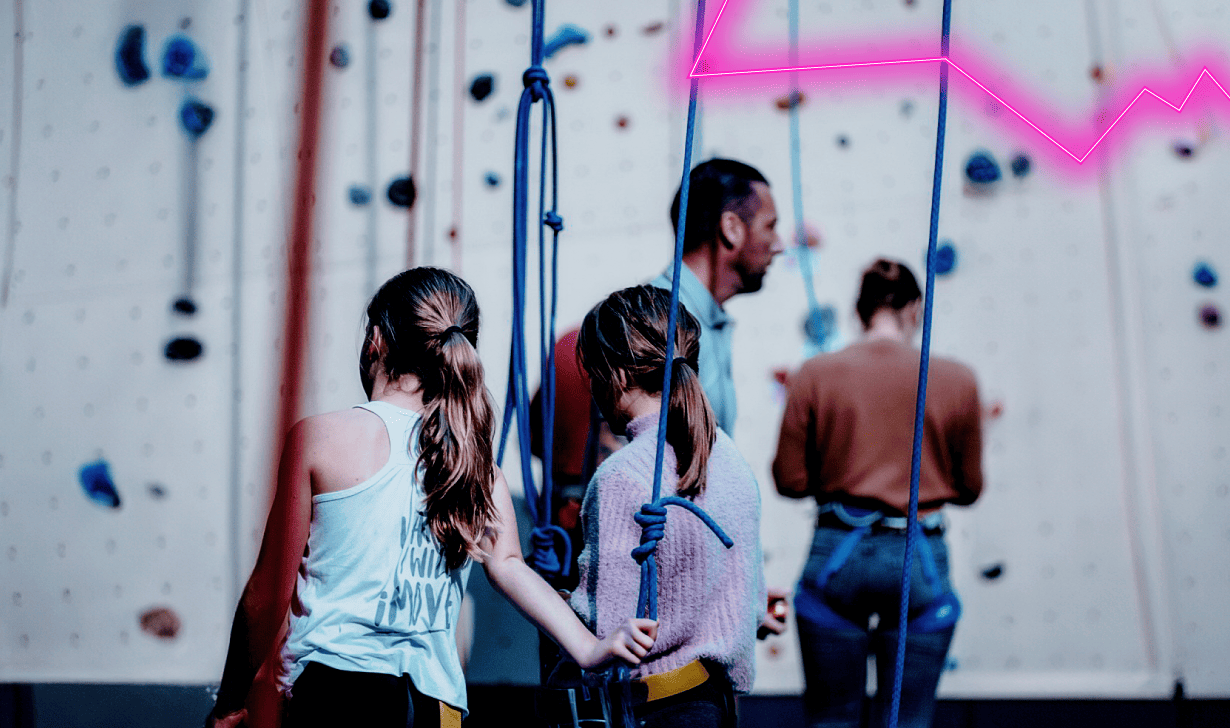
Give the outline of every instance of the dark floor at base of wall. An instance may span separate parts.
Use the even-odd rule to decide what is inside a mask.
[[[198,728],[212,703],[205,686],[126,685],[120,684],[0,684],[0,728]],[[940,700],[932,728],[1066,728],[1070,726],[1086,728],[1224,728],[1230,725],[1230,700],[1187,699],[1181,700]],[[465,722],[466,728],[506,728],[510,715],[533,715],[533,689],[520,686],[470,686],[471,715]],[[801,700],[796,696],[751,696],[740,699],[740,728],[784,728],[804,725]],[[531,720],[517,720],[515,725],[535,725]]]

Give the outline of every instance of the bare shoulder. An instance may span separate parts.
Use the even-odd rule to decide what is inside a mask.
[[[387,433],[381,418],[371,412],[358,407],[303,418],[295,426],[300,446],[313,475],[313,490],[318,493],[340,490],[358,484],[381,469],[390,456],[390,446]]]

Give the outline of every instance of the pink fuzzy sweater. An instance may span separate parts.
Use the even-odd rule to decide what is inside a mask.
[[[659,631],[654,647],[634,675],[663,673],[702,657],[725,666],[736,692],[750,691],[754,678],[754,645],[757,628],[766,603],[759,530],[760,496],[755,477],[729,437],[719,429],[709,461],[707,486],[695,500],[734,541],[734,547],[727,550],[707,526],[685,509],[669,505],[665,533],[657,548]],[[629,554],[639,543],[641,530],[632,517],[651,496],[658,419],[656,413],[636,418],[626,428],[631,443],[609,457],[598,469],[587,490],[582,509],[585,546],[579,558],[580,583],[569,601],[582,620],[602,639],[624,620],[635,615],[640,581],[640,567]],[[676,456],[667,444],[661,495],[674,495],[677,486]]]

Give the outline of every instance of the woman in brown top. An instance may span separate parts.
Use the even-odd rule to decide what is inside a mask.
[[[901,574],[906,535],[915,403],[920,352],[911,344],[920,321],[921,292],[913,274],[901,263],[880,258],[865,271],[856,308],[865,330],[862,340],[840,352],[812,358],[791,378],[773,471],[778,493],[795,498],[814,496],[820,505],[813,545],[796,593],[796,609],[806,685],[805,706],[811,726],[860,726],[868,653],[876,656],[878,690],[872,704],[871,726],[886,725],[896,652]],[[919,526],[923,533],[912,568],[906,662],[898,726],[930,726],[936,689],[961,606],[951,590],[940,508],[946,503],[973,504],[982,490],[979,398],[972,370],[953,360],[930,358],[920,482]],[[870,628],[872,614],[878,615],[877,627]]]

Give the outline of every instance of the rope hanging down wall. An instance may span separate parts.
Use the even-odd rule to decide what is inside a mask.
[[[544,58],[544,0],[533,0],[531,64],[523,75],[523,90],[518,108],[514,152],[512,278],[512,323],[509,377],[497,463],[502,463],[514,414],[516,419],[521,471],[528,510],[534,525],[531,535],[530,565],[543,576],[567,576],[571,562],[571,544],[565,531],[551,522],[555,395],[554,349],[558,272],[558,237],[564,222],[557,212],[558,182],[555,106],[548,75],[542,65]],[[540,352],[541,356],[543,455],[543,481],[541,491],[536,488],[531,461],[529,399],[527,376],[525,312],[530,192],[530,123],[533,106],[542,101],[537,228],[538,232]],[[552,231],[549,253],[546,234],[548,227]],[[550,180],[550,204],[548,209],[548,176]],[[550,281],[546,271],[550,257]],[[556,547],[563,550],[562,559]]]
[[[898,721],[905,661],[911,570],[917,539],[921,534],[918,525],[918,511],[922,446],[936,269],[937,245],[946,121],[948,82],[948,62],[943,60],[940,67],[939,100],[927,260],[924,314],[912,453],[909,509],[907,516],[909,526],[906,531],[906,546],[902,571],[898,639],[889,722],[890,728],[896,728]],[[951,20],[951,0],[944,0],[942,22],[941,57],[948,57]]]

